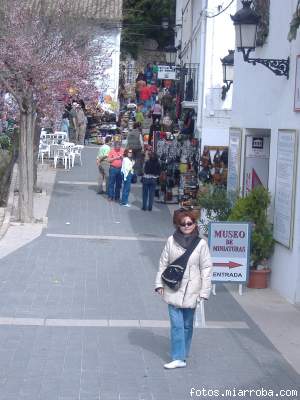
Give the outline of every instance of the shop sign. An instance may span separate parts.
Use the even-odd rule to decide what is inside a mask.
[[[295,207],[296,185],[297,174],[298,132],[293,130],[279,130],[278,133],[276,166],[276,183],[274,201],[274,217],[273,234],[276,241],[289,248],[292,248],[293,242],[293,237],[295,214]]]
[[[251,136],[251,135],[246,137],[246,157],[257,158],[269,158],[270,141],[270,137],[266,136],[260,136],[262,137],[255,136]]]
[[[163,79],[176,80],[176,66],[162,65],[158,65],[158,79]]]
[[[228,165],[227,188],[227,193],[235,192],[239,190],[240,182],[240,177],[241,151],[241,142],[242,138],[241,137],[242,133],[241,129],[237,128],[230,128],[229,133],[229,142],[228,161]]]
[[[213,265],[213,275],[212,279],[213,283],[218,282],[233,282],[242,283],[247,281],[249,268],[250,256],[250,244],[251,228],[249,223],[236,222],[211,222],[209,228],[209,244]]]

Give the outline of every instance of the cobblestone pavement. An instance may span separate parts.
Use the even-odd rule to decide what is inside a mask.
[[[205,309],[209,329],[195,329],[192,352],[186,369],[166,371],[161,367],[169,360],[168,320],[166,306],[153,292],[153,285],[158,259],[166,238],[172,231],[170,212],[164,205],[156,204],[152,212],[141,212],[141,189],[139,184],[132,189],[131,208],[121,207],[96,194],[97,170],[95,166],[96,148],[85,148],[82,167],[77,166],[70,171],[61,170],[57,174],[48,214],[48,225],[41,236],[0,260],[0,400],[183,400],[200,397],[199,391],[190,396],[191,388],[220,391],[209,398],[231,398],[225,390],[251,389],[298,390],[298,396],[288,397],[295,399],[300,397],[300,378],[225,288],[219,288],[217,296],[212,296]],[[261,397],[247,393],[242,399],[253,399]]]

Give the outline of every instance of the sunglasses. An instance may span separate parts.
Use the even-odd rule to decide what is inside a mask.
[[[193,223],[195,222],[188,222],[184,223],[180,223],[180,226],[183,227],[190,227],[195,224]]]

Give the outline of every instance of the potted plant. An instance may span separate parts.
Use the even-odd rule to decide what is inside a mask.
[[[274,247],[274,241],[272,231],[272,226],[268,220],[267,211],[271,200],[269,192],[262,186],[256,186],[246,197],[238,199],[231,211],[228,220],[231,221],[243,221],[252,223],[251,256],[250,272],[248,284],[248,287],[255,288],[266,288],[268,284],[268,277],[271,271],[268,265],[269,258],[272,254]]]
[[[219,221],[226,221],[230,213],[232,203],[228,196],[226,189],[213,184],[204,184],[199,190],[197,196],[197,203],[201,210],[205,210],[205,214],[202,214],[201,222],[203,233],[207,235],[208,231],[208,226],[210,222]]]

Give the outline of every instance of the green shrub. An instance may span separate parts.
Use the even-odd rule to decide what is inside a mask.
[[[5,135],[0,135],[0,148],[4,150],[6,150],[10,149],[11,144],[11,140],[10,140],[9,136]]]
[[[202,191],[198,194],[197,201],[198,205],[203,209],[205,209],[208,222],[204,224],[202,220],[204,230],[207,234],[208,228],[208,224],[209,222],[220,221],[226,221],[230,213],[232,205],[232,202],[227,193],[226,189],[217,186],[212,184],[208,184],[203,186]]]
[[[256,268],[258,264],[271,256],[274,248],[274,241],[272,231],[272,225],[268,222],[267,211],[271,200],[269,192],[262,186],[259,186],[254,189],[245,197],[237,200],[230,213],[228,220],[231,221],[243,221],[252,223],[251,257],[252,266]]]

